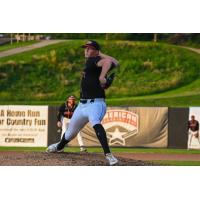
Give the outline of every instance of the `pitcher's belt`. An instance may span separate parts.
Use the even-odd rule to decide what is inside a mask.
[[[87,103],[91,103],[101,101],[105,101],[105,99],[103,98],[96,98],[92,99],[80,99],[80,103],[85,104]]]

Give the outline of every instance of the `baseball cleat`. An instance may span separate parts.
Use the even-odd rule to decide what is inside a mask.
[[[80,147],[80,152],[87,152],[87,149],[84,147]]]
[[[112,166],[118,163],[117,157],[116,159],[112,154],[113,153],[108,153],[107,155],[106,153],[106,158],[108,161],[110,166]]]
[[[51,144],[46,150],[47,153],[53,153],[60,152],[64,152],[64,148],[60,150],[57,150],[57,145],[60,143],[54,143],[56,144]]]

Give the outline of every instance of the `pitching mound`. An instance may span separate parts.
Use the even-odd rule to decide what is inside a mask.
[[[103,154],[87,153],[56,153],[34,152],[17,152],[9,151],[7,152],[0,152],[0,165],[3,166],[106,166],[108,165]],[[119,166],[151,166],[156,164],[154,164],[149,162],[131,159],[118,157],[119,161]]]

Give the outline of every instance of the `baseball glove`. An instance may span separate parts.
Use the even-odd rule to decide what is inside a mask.
[[[103,86],[104,89],[108,89],[111,85],[115,77],[115,73],[113,71],[113,73],[109,75],[106,79],[106,82]]]

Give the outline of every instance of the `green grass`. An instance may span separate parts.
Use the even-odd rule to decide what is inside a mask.
[[[32,152],[30,151],[35,152],[41,152],[45,151],[46,148],[44,147],[0,147],[0,151],[28,151]]]
[[[136,97],[124,98],[112,99],[108,99],[106,100],[107,104],[107,106],[141,106],[148,107],[146,106],[153,107],[151,106],[157,107],[155,106],[178,107],[183,107],[196,106],[200,106],[200,94],[196,95],[185,96],[171,97],[164,97],[152,96],[148,98],[146,97]],[[64,102],[62,101],[1,101],[0,99],[0,105],[50,105],[55,106],[59,105]]]
[[[189,151],[185,149],[174,149],[156,148],[125,148],[113,147],[115,148],[111,148],[112,152],[121,153],[119,152],[128,153],[150,153],[169,154],[199,154],[200,152],[200,150],[191,150]],[[0,151],[23,151],[44,152],[46,149],[46,147],[0,147]],[[102,152],[102,148],[98,147],[88,147],[88,152],[95,153],[100,153]],[[66,149],[65,147],[65,152],[79,152],[79,147],[67,147]]]
[[[27,46],[33,44],[38,43],[38,41],[28,41],[24,42],[20,41],[19,43],[15,42],[11,45],[12,44],[8,43],[10,44],[0,45],[0,52],[9,50],[15,48]]]
[[[157,107],[155,106],[178,107],[183,107],[196,106],[200,106],[200,96],[199,94],[197,95],[186,96],[170,97],[157,97],[156,95],[148,98],[144,97],[145,98],[140,97],[142,98],[133,97],[124,99],[113,99],[115,100],[110,99],[107,101],[110,106],[151,106]]]
[[[174,166],[200,166],[200,161],[149,161],[155,164],[161,165]]]

